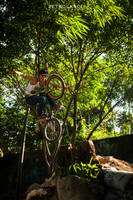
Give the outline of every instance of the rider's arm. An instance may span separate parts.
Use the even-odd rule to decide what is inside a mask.
[[[21,76],[26,79],[31,80],[29,81],[33,84],[36,84],[36,78],[30,76],[21,72],[17,71],[14,69],[13,71],[19,76]]]

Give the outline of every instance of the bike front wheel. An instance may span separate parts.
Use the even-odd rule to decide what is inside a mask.
[[[63,79],[58,75],[51,75],[48,79],[47,81],[46,90],[49,96],[52,98],[56,100],[62,97],[64,93],[65,88]]]
[[[53,118],[48,120],[47,120],[45,125],[43,133],[43,137],[49,142],[54,142],[58,140],[60,138],[61,134],[61,126],[59,120],[57,118]]]

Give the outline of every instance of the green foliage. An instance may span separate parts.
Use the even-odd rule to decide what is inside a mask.
[[[89,179],[93,179],[93,180],[98,178],[99,172],[100,174],[100,169],[98,164],[92,164],[92,158],[91,158],[89,163],[88,164],[80,162],[81,163],[75,163],[68,166],[64,169],[59,167],[59,172],[60,176],[72,175],[76,175],[80,177],[88,178]]]
[[[89,164],[82,163],[82,161],[79,165],[79,163],[76,163],[72,165],[69,167],[70,173],[70,174],[75,175],[86,178],[94,179],[98,179],[97,178],[100,172],[99,168],[97,164],[91,164],[91,160]]]
[[[22,134],[24,129],[25,109],[20,103],[14,103],[14,101],[10,98],[12,97],[6,97],[9,99],[1,99],[0,110],[0,146],[5,154],[10,152],[15,153],[16,153],[20,152],[20,148],[22,139]],[[34,149],[35,150],[39,148],[40,148],[40,143],[37,139],[37,134],[36,136],[34,132],[35,126],[35,119],[33,115],[29,115],[29,122],[27,126],[26,149],[26,151]]]
[[[85,26],[86,22],[86,21],[81,18],[83,17],[79,16],[67,16],[59,12],[59,17],[57,21],[58,24],[61,25],[61,30],[58,30],[57,35],[59,39],[62,44],[64,43],[66,38],[72,42],[78,39],[79,38],[83,39],[83,36],[87,34],[87,30],[89,30],[88,26],[86,24]]]

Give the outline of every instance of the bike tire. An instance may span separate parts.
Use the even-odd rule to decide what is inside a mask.
[[[62,97],[64,94],[65,87],[63,79],[58,75],[52,75],[48,78],[46,86],[46,90],[48,95],[55,100],[56,100]],[[57,86],[53,86],[53,82],[54,84]]]
[[[61,126],[59,120],[56,118],[52,118],[48,120],[47,120],[44,128],[43,135],[43,137],[47,140],[45,141],[51,142],[55,142],[60,138],[61,134]]]

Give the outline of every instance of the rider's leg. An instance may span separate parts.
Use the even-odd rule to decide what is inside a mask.
[[[50,105],[52,109],[56,104],[54,100],[52,98],[47,95],[46,96],[46,97],[48,101],[48,102]]]
[[[54,113],[60,108],[61,104],[57,104],[52,98],[47,95],[46,95],[48,102],[49,103],[51,107],[54,112]]]
[[[38,104],[38,114],[39,116],[43,114],[44,111],[45,113],[45,109],[46,99],[44,96],[31,96],[26,98],[26,103],[30,105],[34,105]]]

